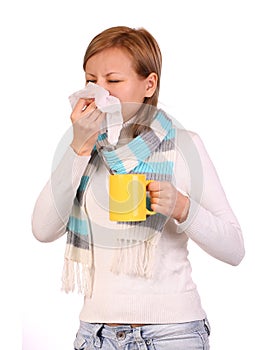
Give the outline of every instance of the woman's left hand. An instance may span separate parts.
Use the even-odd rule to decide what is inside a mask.
[[[180,222],[180,223],[186,220],[189,210],[190,203],[189,198],[178,191],[170,182],[162,181],[163,182],[157,181],[153,181],[147,185],[147,189],[150,193],[151,205],[151,209],[156,212],[173,218]]]

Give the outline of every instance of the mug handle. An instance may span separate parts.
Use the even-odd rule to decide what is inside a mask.
[[[146,208],[146,215],[154,215],[157,213]],[[153,182],[155,180],[146,180],[146,187],[147,187],[149,183]]]

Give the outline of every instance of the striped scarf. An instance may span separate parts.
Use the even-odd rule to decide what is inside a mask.
[[[90,228],[90,221],[86,213],[85,196],[89,185],[102,159],[109,171],[118,174],[134,173],[145,174],[147,180],[164,181],[171,181],[172,177],[175,154],[174,142],[175,132],[171,120],[163,110],[157,110],[154,115],[149,130],[143,132],[122,146],[112,148],[107,139],[107,132],[100,134],[97,141],[97,146],[93,149],[90,160],[81,179],[73,205],[67,226],[67,238],[65,254],[65,260],[62,279],[62,289],[67,292],[73,291],[77,285],[79,291],[90,297],[93,289],[94,264],[93,253],[93,233]],[[112,265],[112,273],[123,273],[148,278],[152,277],[155,248],[168,217],[158,213],[147,217],[146,221],[118,223],[121,228],[118,232],[118,249],[115,249]]]

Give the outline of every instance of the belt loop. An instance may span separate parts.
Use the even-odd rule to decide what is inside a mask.
[[[210,336],[211,330],[211,328],[209,322],[207,318],[206,318],[202,321],[204,321],[204,326],[206,331],[208,335],[209,336]]]
[[[93,333],[94,343],[95,347],[100,348],[101,348],[102,344],[101,338],[98,335],[99,331],[102,329],[103,325],[104,324],[97,324],[94,326]]]
[[[135,339],[135,341],[137,345],[140,350],[144,350],[148,349],[148,345],[150,344],[150,340],[145,340],[142,335],[142,331],[141,327],[137,327],[133,328],[133,335]]]
[[[132,327],[134,337],[136,342],[140,342],[144,340],[143,339],[141,333],[141,328],[139,327],[134,327],[133,329]]]

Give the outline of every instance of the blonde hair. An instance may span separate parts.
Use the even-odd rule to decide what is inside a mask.
[[[115,47],[121,48],[127,51],[133,60],[134,69],[139,76],[146,78],[151,73],[156,73],[158,77],[157,86],[154,94],[150,97],[146,97],[143,102],[153,106],[157,106],[159,93],[162,62],[161,52],[157,42],[153,36],[148,31],[143,28],[134,29],[124,26],[117,26],[106,29],[93,38],[88,46],[84,57],[83,66],[84,71],[86,71],[86,65],[89,58],[105,49]]]

